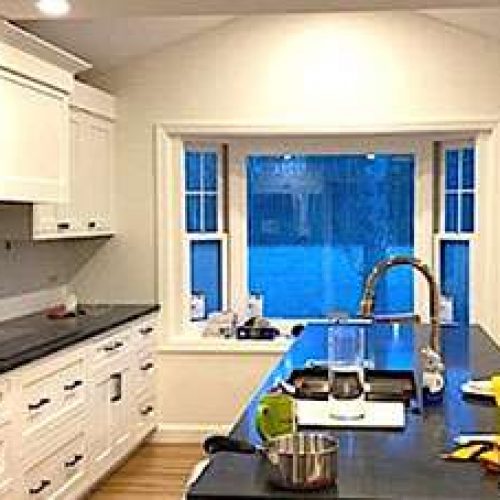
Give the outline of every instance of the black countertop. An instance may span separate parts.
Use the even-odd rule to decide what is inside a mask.
[[[324,491],[306,494],[274,490],[267,482],[258,457],[228,453],[219,453],[212,458],[209,466],[188,492],[188,500],[235,498],[240,499],[352,498],[435,499],[500,499],[499,477],[485,474],[478,464],[446,462],[439,458],[440,453],[453,447],[453,437],[461,433],[482,432],[500,433],[500,410],[491,403],[465,401],[460,391],[460,384],[471,378],[485,377],[500,371],[500,350],[480,327],[443,327],[443,353],[447,365],[445,399],[439,404],[425,406],[422,414],[407,413],[407,425],[403,431],[344,430],[329,431],[340,441],[338,487]],[[255,394],[231,432],[234,437],[248,439],[257,444],[260,440],[254,425],[256,407],[261,395],[266,392],[280,379],[286,378],[293,369],[302,367],[308,359],[326,360],[326,326],[313,325],[307,327],[302,336],[283,357]],[[428,338],[428,327],[402,326],[395,330],[388,326],[372,326],[367,332],[368,355],[378,369],[407,369],[415,361],[415,353],[421,343]]]
[[[97,305],[87,306],[83,305],[81,309],[86,312],[75,317],[54,320],[48,319],[44,313],[37,313],[2,322],[0,322],[0,373],[6,372],[22,365],[36,360],[62,349],[103,333],[109,330],[159,310],[159,305]]]

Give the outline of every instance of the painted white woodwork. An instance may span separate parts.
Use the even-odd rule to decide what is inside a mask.
[[[108,118],[92,114],[79,108],[72,108],[70,114],[70,157],[69,180],[69,197],[67,203],[52,205],[35,205],[33,217],[33,238],[38,239],[51,239],[104,236],[113,234],[113,174],[114,124]]]
[[[153,339],[156,327],[156,315],[150,315],[58,352],[0,376],[0,499],[76,498],[82,495],[141,442],[156,426],[155,417]]]

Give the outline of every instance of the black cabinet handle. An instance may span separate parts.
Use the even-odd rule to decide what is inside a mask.
[[[105,346],[104,349],[105,352],[112,352],[124,346],[123,342],[118,341],[111,345]]]
[[[83,381],[81,380],[75,380],[74,382],[66,385],[64,385],[64,390],[67,391],[72,391],[83,385]]]
[[[113,402],[117,402],[121,400],[122,398],[122,374],[120,373],[113,373],[110,377],[111,380],[114,384],[114,394],[111,396],[110,401]]]
[[[95,229],[97,227],[97,223],[95,221],[92,221],[88,222],[88,228],[91,229]]]
[[[70,461],[65,462],[64,466],[67,468],[72,468],[76,466],[79,462],[83,460],[84,456],[85,455],[80,454],[76,454],[73,459],[69,460]]]
[[[70,229],[70,223],[67,222],[57,223],[57,229],[60,230],[66,230]]]
[[[145,336],[153,332],[155,328],[151,327],[140,328],[139,333],[144,336]]]
[[[36,488],[30,488],[29,490],[29,494],[32,495],[36,495],[40,493],[46,488],[51,485],[51,481],[49,480],[45,480],[45,479],[41,481],[39,486]]]
[[[152,362],[148,362],[140,367],[140,370],[143,371],[148,371],[154,368],[154,363]]]
[[[150,414],[154,411],[154,407],[150,405],[142,409],[141,410],[141,415],[146,416]]]
[[[41,398],[38,403],[32,404],[28,404],[28,409],[31,411],[37,410],[44,406],[45,405],[50,403],[51,402],[50,398]]]

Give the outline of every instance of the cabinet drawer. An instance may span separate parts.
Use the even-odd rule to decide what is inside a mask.
[[[61,391],[62,405],[63,409],[66,409],[72,406],[83,403],[84,401],[86,387],[85,368],[83,360],[79,359],[72,364],[61,371],[59,377],[59,390]]]
[[[22,390],[22,419],[25,428],[32,428],[36,426],[42,425],[59,409],[60,405],[58,381],[58,373],[56,372],[41,377],[23,385]]]
[[[138,433],[147,433],[153,429],[155,425],[155,412],[156,408],[155,403],[155,398],[152,392],[144,395],[140,398],[136,404],[136,412],[135,419]]]
[[[145,351],[139,353],[136,367],[136,392],[141,393],[154,390],[154,379],[156,368],[153,354]]]
[[[42,499],[58,497],[72,485],[83,476],[85,465],[86,467],[86,456],[85,437],[83,433],[80,433],[25,472],[23,478],[24,498],[29,499]]]
[[[157,321],[155,316],[151,318],[135,324],[132,328],[135,342],[139,350],[148,350],[153,352],[156,333],[157,327]]]
[[[118,359],[126,354],[128,350],[130,342],[130,330],[123,330],[107,337],[103,340],[93,343],[91,359],[93,367],[97,368],[111,361]]]

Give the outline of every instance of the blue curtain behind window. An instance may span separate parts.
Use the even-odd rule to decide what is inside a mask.
[[[313,317],[324,316],[330,311],[337,310],[357,314],[363,281],[375,263],[386,256],[398,254],[413,255],[413,206],[414,160],[412,155],[395,155],[386,154],[373,157],[363,155],[327,155],[271,156],[253,155],[247,158],[248,190],[249,280],[250,291],[264,293],[264,314],[271,317]],[[413,310],[413,277],[410,269],[392,269],[379,284],[377,292],[377,310],[381,312]]]

